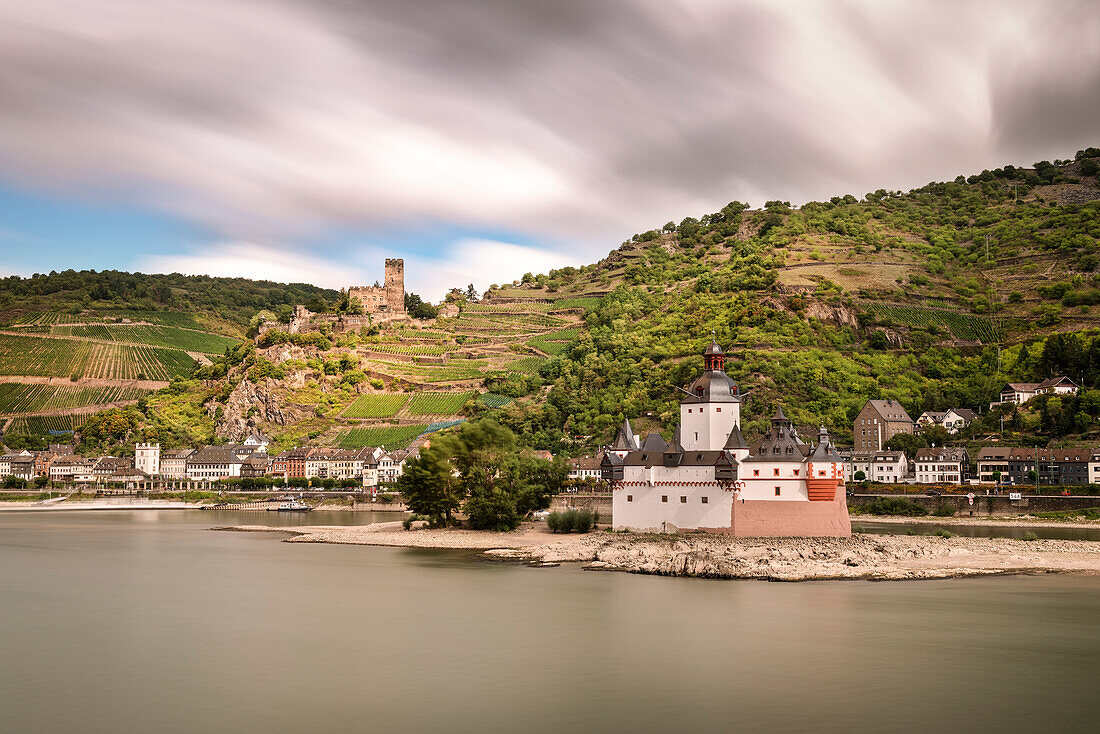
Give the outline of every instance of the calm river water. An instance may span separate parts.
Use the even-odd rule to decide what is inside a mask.
[[[284,543],[276,535],[209,532],[227,519],[189,511],[0,514],[0,732],[565,732],[923,732],[1096,731],[1093,701],[1100,676],[1100,578],[1060,576],[890,583],[832,582],[793,584],[691,580],[589,572],[573,567],[542,569],[474,561],[468,553]],[[232,522],[261,522],[234,513]]]

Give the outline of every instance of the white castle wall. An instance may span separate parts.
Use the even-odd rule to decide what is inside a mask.
[[[731,523],[732,492],[724,489],[714,480],[714,467],[632,467],[624,467],[623,485],[615,490],[613,497],[613,522],[617,529],[658,532],[704,528],[729,528]]]
[[[721,450],[734,427],[739,425],[740,403],[683,403],[681,407],[681,444],[686,451],[694,451]]]

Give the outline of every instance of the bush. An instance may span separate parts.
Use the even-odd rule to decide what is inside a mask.
[[[955,537],[955,534],[943,528],[940,528],[935,531],[935,535],[945,539]]]
[[[955,514],[955,510],[954,506],[948,503],[940,503],[932,514],[937,517],[953,517]]]
[[[552,512],[547,518],[547,525],[553,533],[566,533],[574,531],[581,533],[586,533],[590,531],[598,520],[598,515],[594,515],[589,509],[571,509],[559,512]]]
[[[1028,531],[1023,535],[1022,539],[1026,541],[1035,541],[1039,539],[1037,535],[1033,531]]]
[[[894,516],[923,516],[928,514],[928,510],[910,499],[890,497],[891,498],[879,498],[856,508],[859,513]]]

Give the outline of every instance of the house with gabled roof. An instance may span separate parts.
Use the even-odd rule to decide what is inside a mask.
[[[867,401],[853,422],[853,452],[858,453],[871,453],[885,449],[885,444],[895,435],[914,432],[914,423],[905,409],[899,402],[891,399],[872,399]]]

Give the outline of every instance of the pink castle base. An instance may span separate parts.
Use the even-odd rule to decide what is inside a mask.
[[[803,502],[735,499],[732,508],[731,526],[727,528],[705,528],[707,532],[721,533],[739,537],[851,537],[851,524],[844,491],[842,487],[831,501],[817,501]]]

